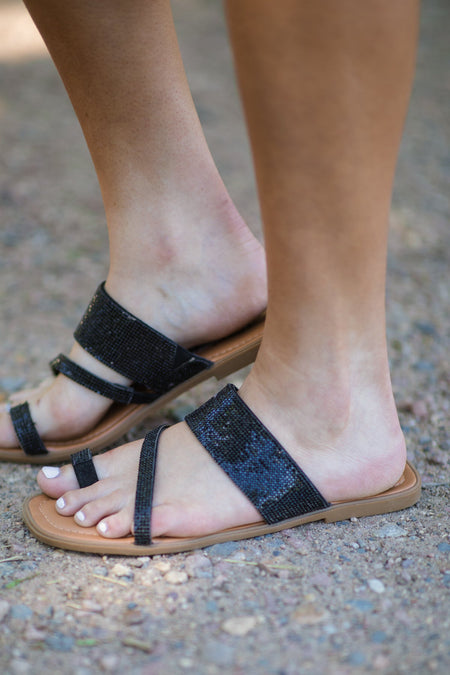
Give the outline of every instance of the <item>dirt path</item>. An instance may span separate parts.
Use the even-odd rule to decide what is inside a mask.
[[[316,524],[253,541],[219,545],[198,553],[146,559],[125,559],[64,553],[37,543],[22,525],[20,510],[23,499],[35,491],[35,468],[0,464],[0,671],[6,675],[120,673],[151,675],[180,673],[272,675],[372,673],[447,674],[450,669],[449,435],[449,205],[450,9],[446,0],[429,0],[423,4],[422,30],[416,84],[399,164],[393,209],[388,276],[388,331],[395,392],[412,461],[419,467],[425,485],[419,505],[405,512],[328,525]],[[106,269],[106,236],[100,196],[83,138],[54,69],[18,0],[0,0],[0,385],[3,395],[47,375],[47,361],[70,345],[71,331]],[[184,55],[195,99],[217,162],[235,200],[257,233],[259,222],[248,148],[236,93],[220,4],[199,0],[175,0],[174,7]],[[167,414],[172,419],[205,398],[217,385],[211,383],[179,401]]]

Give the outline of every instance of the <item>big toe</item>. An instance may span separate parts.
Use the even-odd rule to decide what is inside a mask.
[[[60,468],[55,466],[44,466],[39,472],[37,476],[37,481],[39,486],[44,493],[53,498],[58,498],[68,491],[70,490],[74,490],[80,487],[72,466],[70,465],[66,465]]]

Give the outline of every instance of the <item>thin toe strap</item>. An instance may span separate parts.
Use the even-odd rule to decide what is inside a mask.
[[[88,448],[84,449],[71,455],[71,460],[80,488],[87,487],[95,483],[99,480],[92,458],[92,451]]]
[[[134,525],[135,544],[147,546],[151,544],[151,515],[157,453],[160,434],[168,425],[162,425],[147,433],[144,440],[141,451],[138,473],[135,504]]]
[[[272,524],[310,512],[326,508],[329,504],[306,475],[277,440],[249,408],[239,395],[235,386],[230,384],[202,406],[186,417],[185,421],[200,442],[229,477],[247,497],[261,514],[267,523]]]
[[[36,429],[35,424],[31,416],[28,401],[10,408],[10,416],[19,442],[24,452],[28,455],[36,455],[47,454],[48,452],[39,434]]]

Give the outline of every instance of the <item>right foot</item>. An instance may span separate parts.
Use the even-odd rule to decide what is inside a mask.
[[[106,287],[111,296],[124,307],[154,328],[185,347],[190,348],[222,338],[243,327],[257,316],[266,306],[266,283],[264,250],[240,219],[233,218],[232,225],[225,230],[217,229],[217,237],[213,240],[206,238],[193,251],[191,244],[187,243],[184,257],[171,251],[166,265],[160,265],[165,253],[159,252],[158,260],[153,262],[149,253],[146,269],[126,271],[113,268],[108,277]],[[62,441],[79,436],[95,427],[111,405],[111,401],[81,386],[60,374],[55,378],[46,381],[38,388],[13,394],[10,398],[10,406],[27,401],[38,432],[45,441]],[[103,379],[120,384],[129,384],[128,380],[98,361],[75,343],[69,355],[72,360]],[[0,447],[18,447],[18,442],[6,405],[0,405]]]

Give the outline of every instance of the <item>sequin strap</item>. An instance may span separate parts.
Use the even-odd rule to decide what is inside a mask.
[[[74,362],[64,355],[61,354],[49,364],[55,374],[60,373],[92,391],[118,403],[125,404],[148,404],[155,400],[159,395],[152,392],[142,392],[135,389],[134,387],[111,383],[91,373]]]
[[[240,397],[235,386],[230,384],[223,389],[213,398],[186,417],[185,421],[200,442],[231,479],[254,505],[269,525],[310,512],[326,508],[329,504],[271,433],[260,421]]]
[[[157,451],[160,434],[168,425],[162,425],[147,433],[142,446],[139,465],[135,504],[134,523],[135,545],[151,545],[151,514]]]
[[[87,487],[95,483],[99,480],[92,458],[91,450],[87,448],[71,455],[71,460],[80,488]]]
[[[142,384],[159,395],[168,391],[175,386],[211,366],[211,362],[185,349],[149,326],[122,307],[106,291],[103,283],[99,287],[78,326],[74,334],[75,339],[88,352],[104,364],[136,383]]]
[[[37,431],[31,415],[28,403],[26,402],[10,408],[9,412],[18,439],[21,447],[27,455],[36,455],[45,454],[48,452]]]

